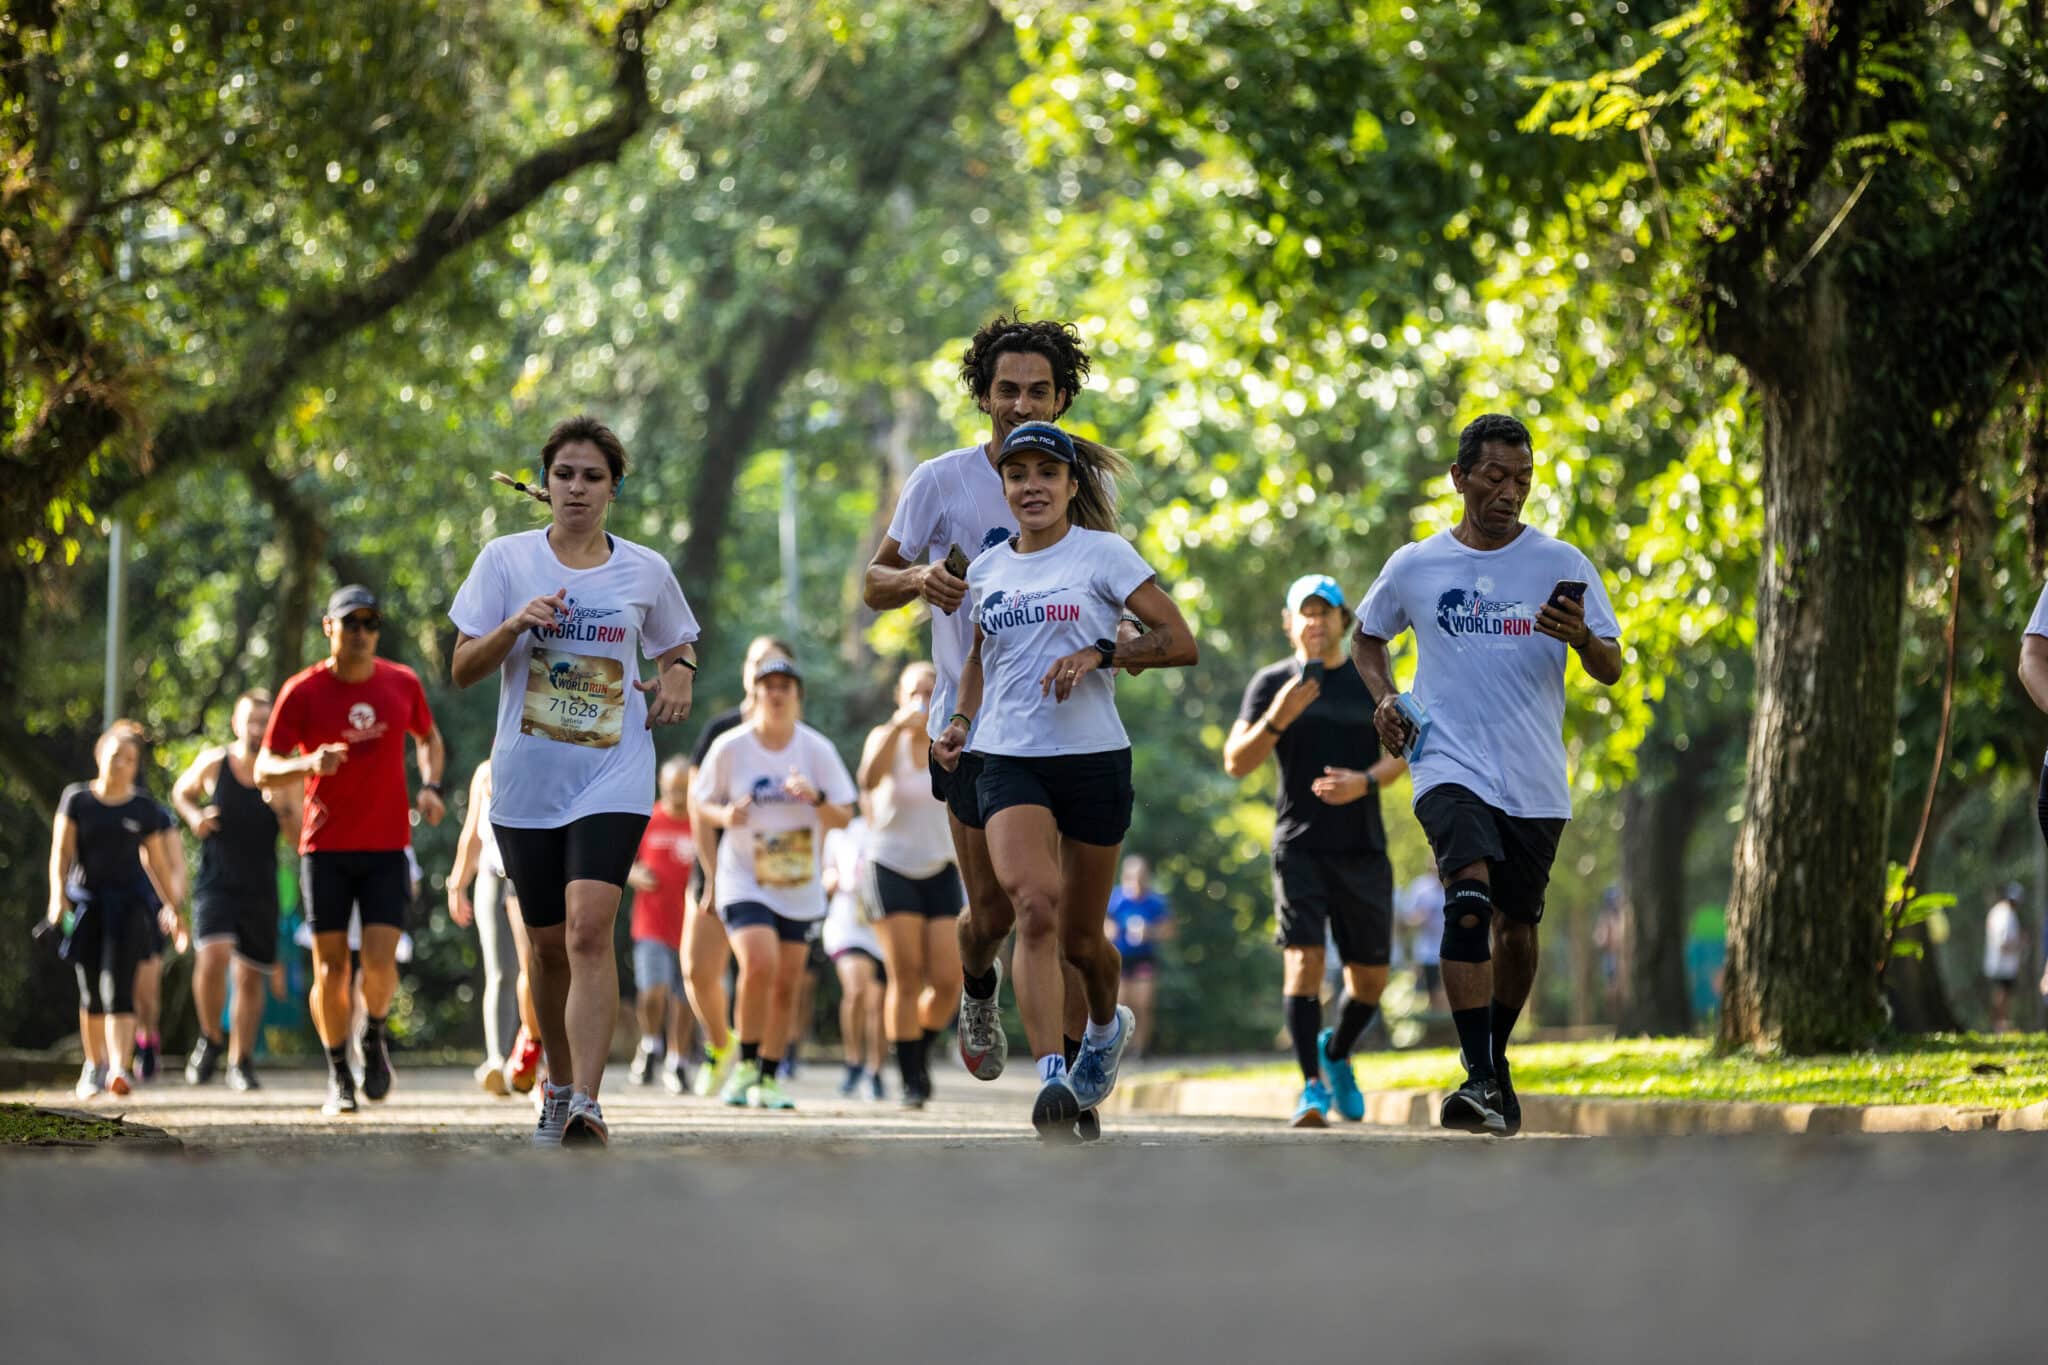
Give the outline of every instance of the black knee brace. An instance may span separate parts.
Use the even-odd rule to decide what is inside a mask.
[[[1444,929],[1440,955],[1445,962],[1482,963],[1490,961],[1490,923],[1493,913],[1489,883],[1478,879],[1465,879],[1451,884],[1447,889],[1444,911]]]

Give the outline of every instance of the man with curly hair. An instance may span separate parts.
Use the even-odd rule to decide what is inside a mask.
[[[992,424],[986,442],[954,449],[917,467],[906,483],[885,536],[865,573],[864,600],[875,611],[889,610],[921,599],[930,606],[937,685],[928,708],[928,740],[937,739],[954,711],[961,669],[975,631],[964,605],[967,563],[1017,534],[994,460],[1011,431],[1027,422],[1054,422],[1065,413],[1090,374],[1090,359],[1077,329],[1068,323],[999,315],[975,333],[962,360],[961,380]],[[1015,924],[1014,910],[994,875],[976,795],[978,756],[966,754],[953,772],[928,759],[934,795],[947,804],[951,831],[968,905],[958,921],[964,984],[958,1033],[961,1059],[978,1079],[992,1080],[1002,1073],[1008,1050],[998,1005],[1001,945]],[[1086,1024],[1088,985],[1102,976],[1070,961],[1066,963],[1065,1047],[1071,1064]],[[923,1052],[945,1021],[925,1018],[922,1039],[896,1041],[900,1059],[907,1051],[929,1094],[929,1070]],[[1081,1119],[1084,1138],[1100,1131],[1092,1110]]]

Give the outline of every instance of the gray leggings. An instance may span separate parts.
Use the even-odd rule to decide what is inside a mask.
[[[509,915],[516,912],[516,897],[510,894],[510,881],[485,869],[478,872],[473,899],[485,977],[483,1005],[487,1052],[494,1060],[505,1061],[520,1025],[516,988],[519,966],[516,943]]]

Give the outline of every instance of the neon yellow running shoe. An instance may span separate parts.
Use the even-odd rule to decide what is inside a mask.
[[[746,1091],[746,1101],[752,1107],[765,1110],[794,1110],[796,1106],[781,1088],[776,1077],[772,1075],[763,1075]]]
[[[750,1092],[760,1084],[762,1077],[759,1061],[743,1060],[732,1067],[720,1091],[720,1099],[726,1105],[736,1107],[745,1106],[749,1101]]]
[[[693,1091],[698,1097],[707,1098],[718,1092],[723,1080],[729,1076],[732,1063],[737,1054],[737,1040],[729,1035],[727,1044],[722,1048],[714,1048],[707,1041],[704,1047],[705,1061],[693,1080]]]

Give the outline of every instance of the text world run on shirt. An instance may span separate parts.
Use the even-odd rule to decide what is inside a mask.
[[[599,625],[594,622],[619,614],[620,608],[593,608],[579,606],[576,599],[570,597],[565,608],[558,609],[558,621],[554,626],[534,628],[535,637],[542,640],[617,643],[627,640],[627,629],[620,625]]]
[[[1491,599],[1485,595],[1492,585],[1482,580],[1475,592],[1455,589],[1444,592],[1438,599],[1435,618],[1440,630],[1448,636],[1493,636],[1510,637],[1534,635],[1534,613],[1525,603]]]
[[[1009,594],[1001,590],[993,591],[983,603],[979,623],[985,634],[996,634],[1015,627],[1080,620],[1081,604],[1042,602],[1061,590],[1049,589]]]
[[[809,801],[790,794],[784,783],[767,776],[759,776],[752,783],[749,794],[751,804],[756,806],[798,803],[809,805]]]

